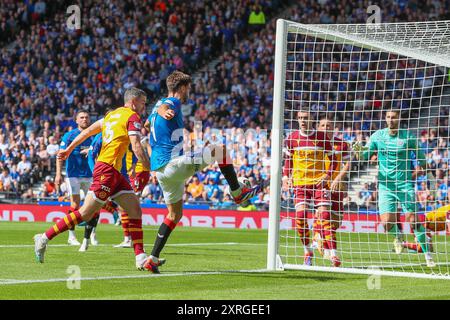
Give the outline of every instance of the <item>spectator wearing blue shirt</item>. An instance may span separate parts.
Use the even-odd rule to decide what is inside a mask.
[[[209,170],[208,169],[204,169],[204,170],[197,172],[197,175],[200,181],[203,182],[207,179],[209,172]]]
[[[223,35],[223,42],[225,46],[225,50],[228,51],[230,51],[233,46],[233,44],[237,42],[237,38],[233,29],[230,22],[228,22],[224,25],[226,26],[221,30]]]
[[[148,187],[148,196],[147,194],[146,200],[151,202],[152,203],[159,203],[163,201],[163,195],[162,190],[160,186],[156,177],[157,176],[153,176],[151,182],[147,187]]]
[[[218,170],[216,166],[215,166],[208,171],[207,175],[207,179],[209,180],[213,180],[215,184],[218,184],[220,180],[221,172],[219,171]],[[201,179],[200,181],[202,181]]]
[[[207,201],[216,202],[220,201],[220,189],[218,185],[216,180],[212,179],[208,179],[207,184],[205,185],[203,198]]]
[[[231,209],[235,207],[235,203],[231,198],[229,194],[225,194],[222,200],[219,205],[220,208],[223,209]]]
[[[442,182],[439,184],[438,189],[438,194],[437,199],[439,200],[446,201],[450,201],[449,190],[449,183],[448,176],[445,176]]]

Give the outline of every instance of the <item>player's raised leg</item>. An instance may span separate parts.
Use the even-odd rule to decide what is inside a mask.
[[[203,153],[203,157],[209,158],[209,154],[211,155],[211,159],[202,159],[207,163],[211,163],[210,160],[217,162],[218,165],[221,172],[225,178],[230,188],[230,192],[233,198],[237,204],[243,203],[247,201],[257,195],[261,190],[261,186],[258,185],[251,188],[241,186],[238,180],[236,172],[232,163],[232,160],[228,151],[225,145],[222,144],[218,145],[210,145],[205,148],[205,152]]]

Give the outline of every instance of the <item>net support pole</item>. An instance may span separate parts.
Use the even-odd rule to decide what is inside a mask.
[[[268,236],[267,267],[268,270],[276,270],[276,260],[278,248],[279,226],[281,203],[281,179],[282,157],[282,150],[284,115],[284,107],[285,99],[284,94],[286,67],[287,49],[287,22],[282,19],[278,19],[276,29],[275,57],[274,76],[274,88],[272,128],[271,142],[272,150],[271,155],[270,202],[269,213]]]

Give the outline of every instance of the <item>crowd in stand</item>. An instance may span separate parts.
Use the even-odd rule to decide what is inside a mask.
[[[20,32],[10,25],[15,42],[11,48],[3,48],[0,53],[0,117],[2,121],[0,132],[2,144],[0,170],[5,169],[1,191],[25,192],[24,197],[32,195],[28,187],[36,181],[52,173],[59,141],[64,133],[74,127],[73,114],[78,110],[88,110],[94,119],[102,114],[107,106],[121,106],[124,89],[134,86],[146,89],[151,101],[155,101],[165,90],[165,79],[170,72],[176,69],[192,72],[210,59],[236,46],[241,39],[240,35],[259,30],[287,1],[198,1],[188,3],[184,1],[155,1],[145,2],[135,1],[85,1],[81,7],[82,30],[69,30],[65,23],[65,9],[54,13],[51,19],[48,14],[26,22]],[[212,93],[210,88],[193,89],[195,98],[184,107],[188,123],[194,117],[206,121],[204,127],[210,126],[202,114],[203,104],[211,111],[212,96],[217,97],[217,93]],[[10,13],[23,10],[32,12],[43,5],[29,1],[23,4],[12,2],[2,8]],[[45,181],[41,196],[54,196],[56,192],[51,177]],[[31,167],[24,170],[16,169],[24,156]],[[240,103],[241,98],[237,96],[233,103]],[[24,33],[25,25],[31,29]],[[240,119],[246,116],[235,115]],[[13,39],[9,35],[6,41]]]
[[[54,2],[49,5],[48,1],[40,0],[27,0],[23,1],[11,0],[5,0],[1,2],[0,13],[0,47],[13,41],[16,35],[22,32],[26,32],[31,26],[40,23],[48,23],[55,12],[60,11],[64,12],[69,4],[71,2],[63,0]]]
[[[194,1],[83,1],[81,30],[72,31],[67,28],[65,10],[53,10],[47,1],[29,1],[20,2],[8,1],[0,10],[10,14],[0,17],[0,29],[7,30],[0,42],[16,41],[12,50],[6,48],[0,49],[0,183],[0,190],[17,192],[25,199],[35,197],[63,197],[65,189],[57,191],[51,177],[60,139],[65,132],[75,126],[73,115],[78,110],[87,110],[95,118],[101,116],[107,107],[121,106],[124,89],[135,86],[145,89],[151,101],[156,101],[165,91],[165,79],[170,72],[177,69],[192,73],[215,57],[219,59],[214,68],[201,73],[195,80],[190,98],[182,107],[186,128],[193,133],[200,127],[197,134],[189,137],[200,145],[205,139],[220,140],[229,143],[234,163],[240,176],[248,176],[252,184],[269,180],[270,162],[270,135],[273,91],[275,32],[274,14],[288,5],[287,19],[309,23],[349,23],[366,22],[368,2],[313,0],[290,1],[286,0]],[[395,0],[380,3],[383,22],[438,20],[446,19],[445,0],[411,1]],[[206,202],[218,207],[228,207],[233,203],[227,195],[226,186],[217,168],[212,165],[186,183],[185,202]],[[361,123],[360,127],[340,128],[339,134],[348,140],[366,138],[362,133],[377,126],[377,121],[368,122],[363,110],[356,110],[351,118],[341,120]],[[162,203],[162,192],[154,177],[143,193],[144,202]],[[310,106],[319,110],[342,110],[342,105],[320,104],[329,98],[311,95],[302,98],[318,102]],[[266,207],[268,202],[268,188],[252,201],[258,206]],[[44,180],[41,193],[34,195],[30,187],[33,183]],[[370,98],[376,101],[387,98],[375,96]],[[252,34],[246,40],[243,34]],[[311,91],[322,90],[311,87]],[[367,97],[353,97],[357,100]]]

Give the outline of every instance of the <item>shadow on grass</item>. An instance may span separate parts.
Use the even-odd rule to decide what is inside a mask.
[[[268,272],[250,271],[246,272],[235,270],[237,271],[229,270],[216,271],[222,274],[219,275],[227,276],[229,275],[238,276],[253,277],[269,279],[299,280],[304,279],[324,282],[331,281],[342,281],[343,278],[347,278],[350,276],[354,279],[363,279],[367,277],[360,275],[333,275],[329,273],[324,272],[323,274],[319,274],[306,271],[299,273],[298,271]],[[204,273],[215,272],[215,271],[197,270],[186,271],[187,274],[192,273]],[[180,272],[185,272],[183,271],[177,271]]]

